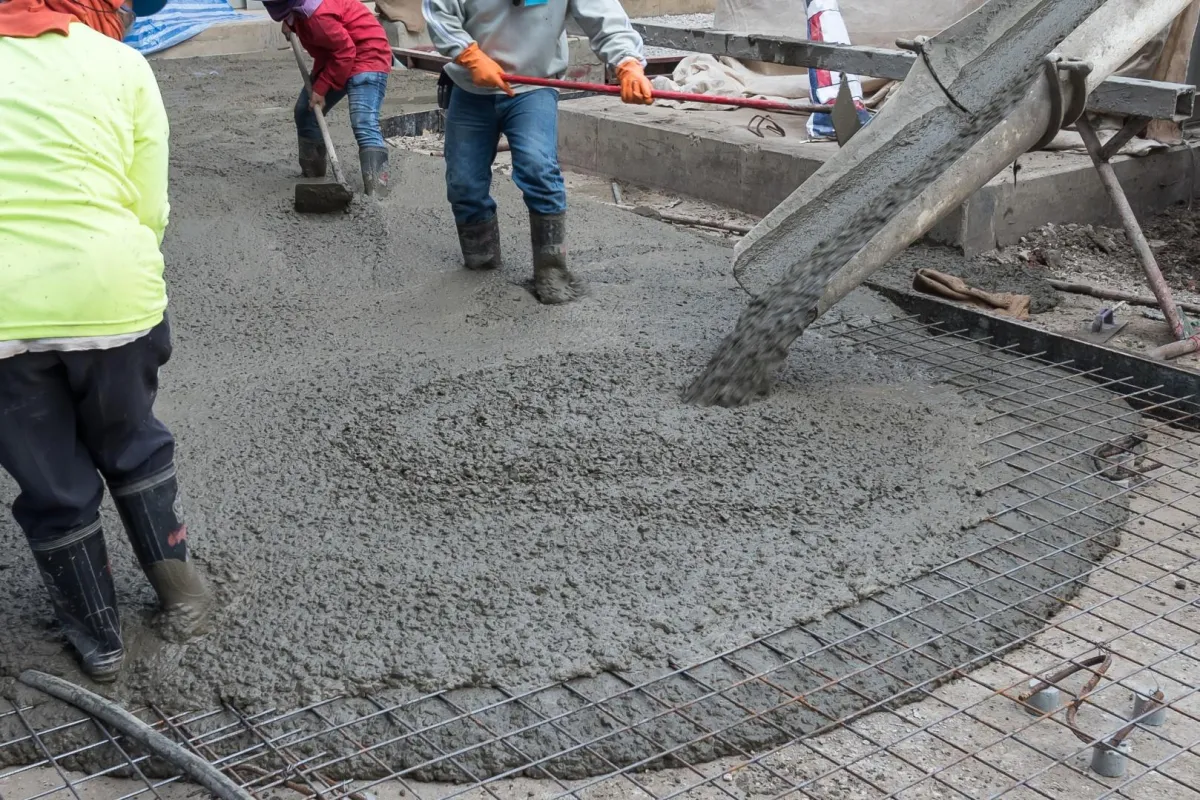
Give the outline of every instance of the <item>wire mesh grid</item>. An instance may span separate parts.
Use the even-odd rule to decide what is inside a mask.
[[[983,536],[953,560],[914,581],[878,592],[817,622],[772,633],[696,664],[679,665],[648,679],[612,674],[519,692],[502,689],[436,692],[422,697],[336,698],[295,710],[248,713],[230,706],[176,717],[150,707],[138,715],[216,765],[257,796],[473,798],[994,798],[1200,797],[1200,608],[1196,600],[1200,546],[1200,403],[1143,386],[1005,347],[911,317],[855,327],[838,324],[817,332],[933,373],[979,404],[983,429],[1004,431],[987,438],[982,504],[994,507],[978,524]],[[172,769],[91,719],[40,728],[28,706],[0,709],[22,732],[0,745],[0,768],[0,796],[6,799],[176,797],[198,791],[182,785]]]

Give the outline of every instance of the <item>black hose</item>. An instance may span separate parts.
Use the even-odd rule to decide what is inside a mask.
[[[34,670],[27,670],[19,676],[20,682],[73,706],[109,725],[139,744],[152,754],[170,763],[221,800],[253,800],[252,796],[214,766],[153,729],[118,705],[63,679]]]

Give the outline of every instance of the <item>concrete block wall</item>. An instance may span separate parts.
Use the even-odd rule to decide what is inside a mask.
[[[173,59],[208,56],[233,55],[287,49],[288,43],[282,34],[279,24],[274,22],[263,12],[246,12],[255,19],[250,22],[233,22],[214,25],[187,41],[151,56],[152,59]]]

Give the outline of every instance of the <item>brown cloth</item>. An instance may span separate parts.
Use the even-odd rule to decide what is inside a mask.
[[[1186,83],[1189,63],[1194,36],[1200,17],[1200,0],[1192,0],[1188,7],[1179,15],[1169,29],[1163,50],[1151,76],[1154,80],[1177,83]],[[1171,120],[1152,120],[1149,124],[1145,137],[1172,145],[1183,143],[1182,129],[1181,124]]]
[[[422,0],[376,0],[376,8],[378,12],[384,19],[402,23],[409,34],[420,34],[425,28],[425,22],[422,12]]]
[[[919,269],[914,277],[913,286],[916,290],[955,301],[964,302],[979,308],[992,311],[1021,320],[1028,320],[1031,300],[1030,296],[1007,293],[994,293],[971,287],[958,277],[929,269]]]

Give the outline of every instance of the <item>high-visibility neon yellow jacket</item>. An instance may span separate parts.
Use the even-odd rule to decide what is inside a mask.
[[[115,336],[149,329],[161,321],[167,301],[160,247],[167,222],[168,120],[151,66],[140,53],[79,23],[71,23],[68,37],[50,32],[36,38],[0,37],[0,340]]]

